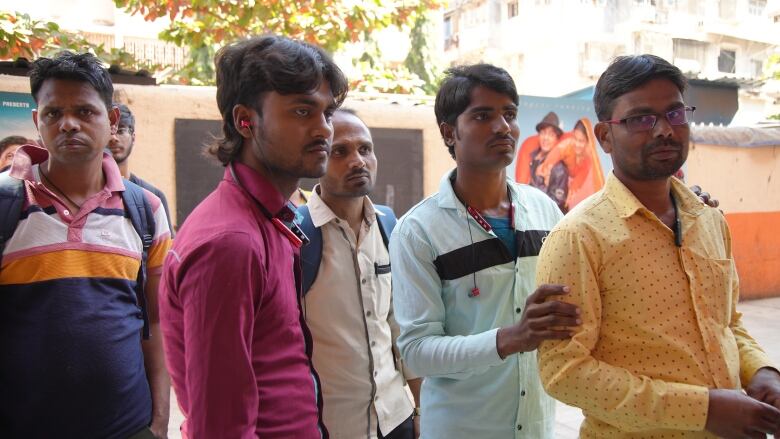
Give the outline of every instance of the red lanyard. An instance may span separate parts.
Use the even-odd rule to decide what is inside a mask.
[[[472,207],[467,205],[466,207],[467,211],[471,216],[486,232],[490,232],[492,229],[491,225],[485,220],[481,213]],[[510,200],[509,216],[511,228],[514,229],[514,205]]]

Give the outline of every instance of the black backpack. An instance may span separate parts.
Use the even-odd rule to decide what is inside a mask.
[[[298,211],[303,217],[300,227],[309,239],[309,243],[301,248],[302,282],[303,295],[306,295],[314,282],[320,265],[323,245],[322,234],[321,230],[313,225],[312,219],[307,205],[299,207]],[[376,216],[382,238],[386,248],[389,246],[389,238],[397,222],[395,214],[391,208],[387,206],[375,204],[374,206],[377,211],[385,214]]]
[[[137,283],[135,291],[138,303],[141,308],[143,316],[143,339],[149,339],[150,334],[145,289],[147,274],[147,262],[149,250],[151,246],[155,232],[155,223],[152,209],[141,187],[129,181],[124,179],[125,190],[122,195],[126,215],[129,217],[135,230],[141,238],[143,244],[142,259],[137,278]],[[23,181],[10,176],[8,172],[2,172],[0,176],[0,264],[5,246],[13,235],[20,220],[25,199],[25,187]]]

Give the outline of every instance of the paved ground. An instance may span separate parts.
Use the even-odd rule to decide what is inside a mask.
[[[775,298],[743,302],[738,306],[738,310],[743,313],[744,324],[753,336],[764,348],[776,364],[780,364],[780,297]],[[556,439],[576,439],[582,418],[580,410],[559,403],[556,419]],[[180,439],[179,426],[183,419],[175,400],[175,395],[172,394],[172,409],[169,435],[170,439]]]

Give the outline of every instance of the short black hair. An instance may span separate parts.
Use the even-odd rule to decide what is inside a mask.
[[[208,152],[216,157],[223,165],[227,165],[240,154],[243,138],[234,125],[232,108],[241,103],[261,113],[256,103],[263,93],[273,91],[283,95],[313,92],[324,81],[328,81],[337,106],[342,105],[348,90],[348,82],[344,74],[324,50],[314,45],[280,36],[266,35],[251,38],[231,44],[220,49],[215,56],[217,91],[217,102],[222,118],[222,137],[208,147]]]
[[[453,67],[447,70],[436,96],[434,109],[438,125],[445,123],[454,126],[459,115],[463,113],[470,104],[472,90],[479,85],[508,96],[518,106],[519,98],[514,81],[507,71],[499,67],[488,64],[476,64]],[[447,145],[450,155],[455,158],[454,145]]]
[[[44,82],[49,79],[69,80],[89,83],[98,93],[109,111],[112,107],[113,85],[110,75],[99,59],[90,53],[76,53],[68,51],[62,51],[53,58],[40,57],[33,62],[30,72],[30,79],[31,93],[37,104],[38,94]]]
[[[335,113],[340,113],[347,114],[353,116],[359,120],[367,127],[369,126],[366,123],[358,113],[355,109],[346,107],[341,107],[337,109]]]
[[[122,126],[126,126],[129,128],[130,132],[134,132],[135,126],[135,119],[133,114],[127,105],[119,103],[114,105],[120,110],[120,116],[118,125]]]
[[[649,54],[638,55],[620,56],[614,59],[599,79],[596,85],[593,100],[596,114],[600,122],[612,118],[612,112],[614,108],[614,101],[621,96],[638,88],[651,80],[660,78],[669,80],[676,85],[682,95],[687,87],[687,81],[680,69],[662,58]]]
[[[7,149],[11,146],[16,145],[22,145],[34,143],[30,140],[22,136],[15,135],[11,135],[4,138],[0,141],[0,154],[4,153],[6,149]]]

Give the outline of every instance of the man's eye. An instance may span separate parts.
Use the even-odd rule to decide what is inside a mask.
[[[474,120],[478,120],[480,121],[485,120],[488,118],[487,113],[476,113],[474,118],[476,119]]]
[[[506,112],[504,116],[506,120],[515,120],[517,116],[518,115],[514,112]]]
[[[308,116],[309,114],[309,110],[300,108],[295,110],[296,114],[300,116]]]
[[[631,117],[626,119],[627,123],[632,124],[645,126],[654,124],[655,119],[655,115],[643,115]]]
[[[89,109],[82,109],[78,111],[81,116],[91,116],[93,113],[93,111]]]

